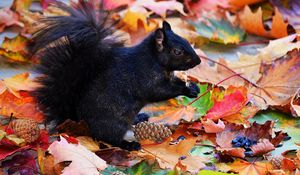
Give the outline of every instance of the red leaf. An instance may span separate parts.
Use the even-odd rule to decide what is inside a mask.
[[[228,95],[225,95],[222,101],[218,102],[215,103],[213,107],[209,110],[205,117],[211,119],[215,121],[223,117],[235,114],[243,108],[247,102],[247,98],[245,93],[243,93],[239,90],[236,90],[236,91]]]

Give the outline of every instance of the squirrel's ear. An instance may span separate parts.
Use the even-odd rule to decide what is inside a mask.
[[[163,29],[166,30],[171,30],[171,26],[168,22],[164,21],[163,22]]]
[[[163,47],[164,33],[162,29],[158,29],[155,31],[155,35],[156,47],[159,52],[163,51]]]

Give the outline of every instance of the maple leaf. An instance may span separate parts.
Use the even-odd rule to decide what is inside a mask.
[[[9,59],[8,61],[15,62],[28,62],[30,58],[28,58],[28,54],[25,48],[29,40],[25,37],[21,35],[17,35],[17,36],[11,39],[5,37],[5,38],[0,49],[0,55],[1,55]]]
[[[11,8],[12,9],[15,11],[20,12],[24,11],[29,10],[30,6],[31,6],[32,0],[14,0],[12,5]]]
[[[216,123],[212,120],[208,119],[204,121],[202,121],[202,122],[204,129],[206,133],[217,133],[223,131],[225,129],[225,125],[224,122],[219,119],[218,122],[219,123]]]
[[[184,104],[182,105],[186,106],[190,103],[193,102],[191,105],[192,107],[196,108],[198,114],[201,116],[205,115],[209,109],[213,106],[213,101],[211,100],[211,96],[212,94],[210,90],[208,93],[206,92],[208,89],[208,84],[198,84],[200,91],[198,95],[199,96],[201,96],[201,98],[194,102],[194,98],[191,98],[184,96],[178,98],[179,102],[179,104]],[[203,94],[206,93],[205,95]]]
[[[229,0],[228,2],[228,6],[233,9],[236,10],[241,8],[247,5],[255,4],[261,2],[265,0],[242,0],[244,1],[236,0]]]
[[[268,31],[264,28],[264,24],[262,18],[262,11],[260,7],[254,14],[248,6],[246,6],[243,11],[239,14],[240,23],[241,25],[247,32],[261,36],[263,36],[273,38],[279,38],[284,37],[288,35],[288,23],[284,21],[282,16],[280,12],[275,7],[275,14],[272,19],[272,24],[271,29],[272,30]]]
[[[184,165],[187,169],[187,171],[193,172],[197,172],[205,166],[204,162],[208,160],[199,156],[190,156],[190,151],[195,145],[197,138],[187,134],[187,126],[181,125],[169,139],[160,144],[142,145],[142,150],[145,150],[145,152],[140,151],[139,150],[138,155],[145,157],[149,159],[155,159],[158,161],[159,165],[162,169],[172,169],[176,166],[179,161],[179,158],[183,156],[186,157],[182,160],[180,160],[180,163]],[[173,139],[171,138],[175,139],[179,137],[177,136],[184,136],[186,139],[179,142],[178,144],[174,145],[170,145],[169,142]]]
[[[138,24],[140,21],[147,33],[148,32],[149,32],[156,28],[157,26],[156,22],[153,20],[149,20],[149,24],[147,19],[149,16],[150,15],[144,12],[134,11],[133,11],[129,9],[125,14],[123,18],[122,17],[122,22],[125,30],[134,32],[138,31]]]
[[[12,113],[14,117],[19,118],[25,118],[32,119],[38,122],[42,122],[44,118],[43,114],[37,109],[36,102],[33,97],[32,97],[26,92],[21,93],[19,98],[12,94],[7,91],[6,91],[0,95],[0,115],[6,116],[7,117],[11,116]]]
[[[8,174],[18,174],[16,173],[25,174],[36,174],[36,173],[38,170],[36,164],[35,157],[32,155],[27,151],[23,151],[16,155],[15,155],[10,159],[9,159],[2,161],[1,166],[2,167],[6,169]]]
[[[131,157],[135,156],[135,154],[131,155],[129,151],[114,147],[110,148],[104,149],[102,149],[94,153],[96,154],[101,158],[107,162],[108,164],[118,166],[124,166],[129,167],[133,166],[133,165],[138,162],[130,161],[134,158]]]
[[[205,118],[211,119],[216,121],[217,120],[226,116],[229,116],[235,114],[243,108],[246,104],[248,100],[247,99],[247,89],[240,87],[242,88],[234,88],[236,89],[232,92],[224,96],[224,98],[220,101],[215,102],[214,106],[209,110],[205,116]],[[231,87],[227,89],[235,89]]]
[[[99,151],[100,149],[99,144],[90,137],[84,136],[80,136],[76,138],[79,142],[79,143],[85,147],[89,150],[93,152]]]
[[[300,30],[300,22],[299,24],[300,16],[299,12],[300,6],[300,5],[298,1],[288,1],[288,8],[282,1],[278,0],[270,0],[271,3],[278,8],[279,11],[281,12],[285,19],[287,19],[290,25],[291,24],[296,30]]]
[[[164,18],[166,17],[166,14],[167,10],[175,10],[179,12],[184,15],[186,15],[186,14],[183,9],[184,8],[183,4],[174,0],[167,1],[163,1],[145,0],[141,0],[136,2],[136,5],[146,7],[144,8],[150,9],[150,10]]]
[[[229,166],[233,169],[231,170],[237,172],[241,175],[267,175],[269,170],[272,170],[272,164],[269,162],[259,162],[257,161],[253,162],[249,162],[239,159],[237,159]]]
[[[208,18],[207,17],[205,21],[190,21],[190,22],[195,28],[198,34],[203,37],[207,38],[212,41],[224,44],[237,44],[245,39],[246,35],[246,34],[243,30],[238,27],[236,27],[232,26],[229,22],[224,19],[218,20]]]
[[[292,51],[288,52],[288,54],[273,61],[269,64],[263,64],[261,67],[262,77],[258,80],[256,84],[257,84],[259,88],[251,87],[248,92],[255,94],[253,97],[253,102],[261,108],[264,109],[269,105],[274,106],[280,106],[285,105],[289,103],[292,97],[300,86],[300,74],[298,73],[300,68],[300,50],[296,49]]]
[[[233,70],[238,73],[252,82],[257,82],[257,81],[261,76],[260,69],[261,63],[269,63],[277,58],[284,56],[287,52],[292,50],[296,48],[300,48],[300,41],[293,42],[296,40],[297,34],[295,34],[286,37],[270,41],[268,45],[266,47],[257,49],[258,53],[258,54],[253,55],[243,54],[238,53],[239,60],[237,61],[231,61],[231,62],[226,60],[226,65]]]
[[[221,6],[224,8],[228,7],[228,0],[220,0],[216,1],[206,0],[184,0],[184,4],[191,14],[192,15],[199,16],[199,18],[203,11],[211,11],[218,12],[218,7]]]
[[[60,136],[60,141],[55,141],[50,145],[48,149],[49,153],[53,155],[54,156],[55,164],[65,161],[72,161],[69,166],[65,167],[62,173],[63,175],[70,174],[79,174],[83,175],[94,174],[99,174],[98,170],[102,170],[107,167],[106,162],[88,150],[83,146],[79,144],[69,144],[65,138],[61,137]]]
[[[251,150],[253,151],[253,155],[262,155],[267,152],[269,152],[275,149],[275,146],[267,139],[263,139],[255,145],[251,146]]]
[[[291,112],[294,117],[300,117],[300,88],[299,88],[292,98],[291,102],[290,103],[291,108],[290,106],[290,108]]]
[[[2,32],[5,28],[6,27],[15,25],[21,27],[25,26],[24,25],[23,23],[19,21],[19,15],[13,11],[8,8],[3,8],[1,9],[0,10],[0,32]]]
[[[195,109],[191,106],[186,106],[180,105],[176,102],[170,103],[170,101],[165,104],[157,106],[152,105],[148,106],[144,109],[147,112],[164,112],[156,117],[152,117],[148,120],[151,122],[163,123],[171,125],[176,124],[178,124],[182,119],[186,121],[192,121],[195,117]]]

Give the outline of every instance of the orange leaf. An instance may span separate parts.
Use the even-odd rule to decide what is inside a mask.
[[[202,121],[203,126],[206,133],[217,133],[222,131],[225,129],[225,125],[224,122],[219,119],[218,122],[219,123],[215,123],[213,120],[207,119],[206,121]]]
[[[20,91],[30,91],[37,87],[39,85],[31,79],[29,78],[30,74],[27,72],[23,72],[25,73],[18,74],[12,77],[3,79],[4,80],[0,80],[0,95],[6,90],[7,90],[15,96],[20,98]]]
[[[25,37],[21,35],[17,35],[16,37],[11,39],[9,38],[5,38],[0,49],[0,55],[4,56],[10,59],[9,61],[28,62],[29,58],[28,59],[27,54],[28,54],[25,47],[27,45],[28,41],[29,40]]]
[[[229,2],[228,2],[231,7],[231,8],[235,9],[239,9],[247,5],[258,3],[263,1],[265,0],[241,0],[243,1],[239,0],[229,0]]]
[[[174,124],[178,124],[180,121],[182,119],[186,121],[192,121],[193,117],[194,119],[195,109],[191,106],[174,106],[174,108],[169,110],[167,110],[161,115],[157,117],[153,117],[148,120],[151,122],[156,122],[168,124],[172,125]]]
[[[267,162],[248,162],[240,159],[236,159],[230,167],[232,168],[232,170],[239,173],[239,175],[267,175],[268,171],[272,169],[272,167],[271,163]]]
[[[34,99],[29,94],[25,92],[21,94],[20,93],[20,98],[19,98],[12,94],[8,91],[6,91],[0,95],[0,115],[6,116],[10,116],[13,112],[13,116],[17,118],[25,118],[32,119],[38,122],[42,122],[44,117],[43,117],[42,113],[38,110]]]
[[[138,27],[138,23],[141,22],[146,32],[150,32],[151,31],[157,27],[157,23],[156,22],[152,20],[148,20],[149,14],[144,13],[140,12],[136,12],[131,10],[128,10],[125,14],[125,15],[122,20],[123,26],[124,24],[124,29],[131,32],[137,32],[139,28]]]
[[[24,11],[29,10],[30,6],[31,6],[32,0],[14,0],[14,1],[11,7],[14,11],[20,12]]]
[[[262,11],[260,7],[256,12],[253,13],[250,8],[247,5],[239,15],[240,23],[241,25],[247,32],[262,36],[273,38],[280,38],[288,35],[288,23],[284,21],[282,16],[280,12],[276,9],[275,10],[275,14],[272,19],[272,24],[271,29],[272,30],[268,31],[264,28],[264,25],[262,17]]]

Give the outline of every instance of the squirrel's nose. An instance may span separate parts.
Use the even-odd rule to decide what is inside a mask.
[[[196,54],[193,58],[194,61],[196,65],[200,64],[201,62],[201,60],[199,56],[197,55]]]

